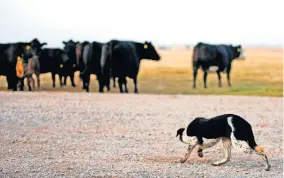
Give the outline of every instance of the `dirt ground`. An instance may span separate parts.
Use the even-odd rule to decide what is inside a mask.
[[[279,178],[283,176],[283,106],[281,97],[256,97],[224,96],[174,95],[114,94],[49,92],[0,92],[0,177],[136,177],[243,177],[260,177]],[[216,146],[204,151],[204,158],[198,158],[195,149],[186,163],[182,164],[177,161],[184,156],[187,146],[179,141],[175,136],[178,128],[185,127],[188,122],[198,116],[211,117],[225,113],[232,113],[237,114],[245,118],[251,123],[257,144],[264,146],[271,165],[271,171],[264,171],[265,164],[261,157],[255,154],[247,154],[233,148],[231,161],[224,165],[217,167],[209,165],[212,161],[222,159],[224,155],[221,142]]]

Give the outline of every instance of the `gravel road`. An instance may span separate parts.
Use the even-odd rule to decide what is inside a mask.
[[[260,177],[279,178],[283,176],[283,112],[282,98],[272,97],[209,96],[157,95],[78,93],[52,92],[0,92],[0,177],[118,177],[215,177]],[[271,171],[264,171],[265,164],[261,157],[254,153],[250,155],[236,149],[232,149],[232,160],[226,164],[218,167],[211,166],[210,162],[223,158],[224,154],[221,141],[214,147],[204,150],[204,158],[197,158],[196,148],[186,163],[182,164],[177,161],[185,154],[187,148],[175,136],[178,128],[184,127],[193,119],[198,116],[211,117],[225,113],[235,113],[247,119],[251,124],[258,144],[264,146],[271,165]]]

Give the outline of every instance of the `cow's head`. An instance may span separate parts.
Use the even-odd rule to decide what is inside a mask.
[[[150,59],[158,61],[160,60],[160,57],[155,48],[152,44],[151,42],[144,41],[146,42],[143,45],[142,55],[141,57],[145,59]]]
[[[30,43],[30,48],[29,48],[32,55],[34,56],[38,56],[42,50],[42,46],[47,45],[47,43],[43,42],[45,43],[40,43],[36,37],[35,39],[33,39]]]
[[[15,43],[14,46],[14,57],[12,58],[16,58],[15,59],[19,57],[23,58],[21,57],[25,56],[23,57],[27,56],[27,58],[33,57],[32,56],[30,49],[30,43],[26,43],[18,42],[20,43]]]
[[[70,63],[72,63],[72,66],[75,67],[77,66],[77,62],[76,58],[77,60],[76,49],[78,43],[79,45],[79,42],[74,42],[73,40],[69,40],[68,42],[63,41],[62,43],[64,44],[63,53],[64,51],[63,59],[65,62],[70,60]]]
[[[232,46],[234,58],[243,59],[244,61],[245,57],[244,54],[244,50],[242,46],[240,45],[236,45],[238,46]]]

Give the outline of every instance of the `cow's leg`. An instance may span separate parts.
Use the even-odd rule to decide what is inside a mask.
[[[193,88],[196,88],[196,80],[198,69],[199,68],[195,67],[193,69]]]
[[[230,74],[231,68],[230,64],[227,69],[227,76],[228,86],[231,87]]]
[[[72,72],[71,76],[70,74],[70,78],[72,86],[72,87],[76,87],[74,80],[74,73]],[[90,76],[89,75],[89,77],[90,77]]]
[[[24,91],[24,79],[21,79],[19,80],[20,84],[20,91]]]
[[[134,93],[140,93],[138,92],[137,83],[137,77],[136,75],[133,79],[134,83]]]
[[[123,81],[125,88],[125,93],[128,93],[127,82],[126,77],[124,77]]]
[[[8,91],[10,89],[12,89],[11,78],[9,74],[7,74],[6,78],[8,86],[7,87]]]
[[[27,77],[27,82],[29,91],[32,91],[31,86],[31,79],[32,81],[31,77]]]
[[[63,85],[63,80],[64,76],[62,74],[58,74],[59,76],[60,86],[62,89]]]
[[[40,73],[38,73],[36,74],[37,80],[37,84],[39,90],[40,88]]]
[[[110,83],[108,83],[106,87],[107,87],[107,91],[110,91]]]
[[[8,75],[6,76],[7,86],[8,84],[7,89],[9,89],[7,90],[12,89],[11,84],[11,80],[9,76]]]
[[[67,77],[69,76],[65,75],[64,76],[64,80],[63,85],[66,86],[67,81]]]
[[[113,87],[116,88],[116,81],[115,77],[112,77],[113,81]]]
[[[204,83],[204,88],[207,88],[207,70],[205,68],[203,77]]]
[[[56,73],[52,72],[52,85],[54,89],[56,85],[55,84],[55,74]],[[61,78],[60,81],[61,83]]]
[[[98,76],[99,86],[99,92],[102,93],[104,92],[104,78],[100,76],[99,78]]]
[[[125,92],[123,90],[123,82],[124,84],[122,77],[118,77],[120,78],[118,80],[120,93],[121,93]]]
[[[84,76],[85,78],[84,74],[80,73],[80,79],[82,82],[82,89],[85,90],[85,89]]]
[[[221,71],[219,70],[217,70],[218,80],[218,86],[221,87],[222,87],[221,80]]]
[[[32,87],[33,85],[33,90],[35,90],[35,81],[33,77],[31,75]]]
[[[86,93],[87,92],[89,92],[90,76],[90,74],[86,74],[85,77],[85,82],[84,80],[85,86]]]
[[[83,75],[81,72],[80,77],[80,78],[82,82],[82,89],[85,90],[86,89],[85,82],[86,78],[85,80],[86,77],[84,76],[87,74],[84,73]]]
[[[216,161],[212,163],[212,165],[217,166],[224,164],[230,160],[231,156],[231,140],[229,138],[223,137],[222,139],[224,151],[225,151],[225,158],[219,161]]]

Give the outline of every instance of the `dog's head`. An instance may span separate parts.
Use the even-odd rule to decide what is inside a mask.
[[[181,128],[177,130],[177,132],[176,137],[180,135],[182,136],[185,129],[183,128]]]

